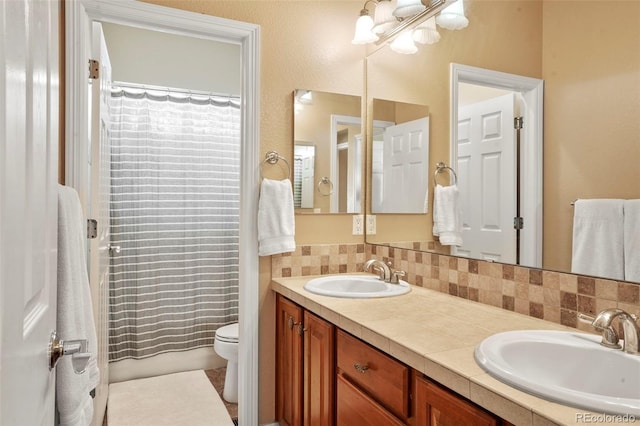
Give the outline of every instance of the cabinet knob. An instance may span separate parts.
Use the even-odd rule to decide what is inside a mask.
[[[364,374],[369,368],[366,364],[364,365],[363,365],[356,363],[355,365],[354,363],[354,368],[360,373]]]
[[[302,323],[299,323],[298,326],[298,334],[301,336],[303,336],[305,331],[307,331],[307,330]]]
[[[292,316],[290,316],[288,320],[288,326],[290,330],[292,330],[295,324],[294,320]]]

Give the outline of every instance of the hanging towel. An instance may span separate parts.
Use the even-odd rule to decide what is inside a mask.
[[[463,239],[462,220],[459,199],[459,193],[457,185],[443,186],[437,184],[434,191],[433,226],[433,235],[439,237],[440,245],[446,245],[463,246]]]
[[[640,199],[625,200],[623,205],[624,215],[624,280],[629,281],[640,282]]]
[[[623,200],[617,199],[593,199],[591,200],[576,200],[574,207],[573,236],[572,263],[571,268],[572,273],[596,276],[614,279],[624,279],[623,220]]]
[[[57,326],[58,338],[65,340],[87,339],[90,356],[85,372],[77,375],[73,368],[70,355],[60,358],[57,364],[56,393],[56,403],[60,419],[60,425],[82,426],[91,424],[93,413],[93,401],[89,393],[99,385],[100,378],[97,362],[97,342],[86,262],[86,226],[77,192],[71,188],[58,185],[58,264],[57,277],[58,283]]]
[[[258,209],[258,225],[259,255],[263,256],[294,251],[296,247],[294,236],[295,225],[294,218],[294,210],[293,197],[290,179],[280,180],[262,179]]]

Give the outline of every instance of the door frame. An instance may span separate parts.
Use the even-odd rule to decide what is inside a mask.
[[[339,147],[337,141],[337,133],[339,125],[357,126],[361,126],[362,121],[361,117],[343,115],[335,114],[331,114],[330,157],[330,179],[334,189],[331,191],[330,206],[330,213],[339,213],[339,185],[338,156]],[[361,213],[362,207],[361,198],[356,198],[354,194],[347,194],[347,211],[344,213]],[[354,168],[353,176],[361,176],[361,159],[356,159],[353,164]],[[356,193],[354,186],[356,181],[351,181],[349,187]],[[357,146],[354,145],[354,152],[360,152]],[[349,211],[349,207],[353,207],[353,210],[357,207],[358,211]]]
[[[524,126],[522,136],[522,153],[523,159],[520,184],[521,192],[521,213],[523,217],[532,218],[527,220],[521,232],[520,265],[537,268],[542,268],[542,231],[543,209],[543,102],[544,80],[459,64],[450,63],[450,163],[454,169],[457,162],[458,119],[458,86],[460,82],[492,87],[509,90],[521,93],[524,100],[524,104],[520,114],[524,119]],[[526,191],[521,190],[526,187]]]
[[[260,27],[257,25],[130,0],[79,0],[66,3],[65,17],[66,37],[65,43],[66,55],[66,96],[65,140],[72,142],[66,145],[66,183],[78,191],[82,201],[87,198],[88,130],[87,118],[88,110],[87,63],[89,53],[87,42],[92,21],[106,22],[235,44],[240,46],[242,66],[241,73],[242,85],[241,138],[240,231],[239,340],[239,421],[243,424],[258,424],[258,375],[259,274],[257,231],[258,177],[259,129]]]

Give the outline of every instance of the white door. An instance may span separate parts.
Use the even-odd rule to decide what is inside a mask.
[[[461,207],[463,215],[463,246],[454,248],[455,255],[514,264],[516,257],[516,233],[513,225],[516,203],[516,172],[514,126],[514,94],[509,94],[460,108],[458,115],[457,172]]]
[[[49,371],[47,352],[50,336],[56,325],[57,259],[57,206],[59,91],[58,46],[58,1],[0,1],[0,142],[0,425],[50,425],[54,424],[55,386],[55,370]]]
[[[428,209],[428,176],[429,144],[429,117],[419,119],[387,127],[384,132],[383,157],[383,184],[381,213],[426,213]]]
[[[98,344],[98,366],[101,372],[101,381],[96,390],[96,396],[94,400],[94,425],[102,425],[108,394],[108,313],[109,278],[110,206],[110,134],[109,103],[111,83],[111,66],[101,24],[94,21],[92,31],[92,59],[98,61],[98,78],[91,80],[91,152],[90,183],[91,193],[89,210],[91,218],[96,219],[98,223],[98,233],[97,238],[90,240],[90,282]]]
[[[305,154],[302,158],[302,171],[301,194],[301,208],[314,208],[314,203],[315,186],[314,177],[314,169],[315,159],[314,155]]]

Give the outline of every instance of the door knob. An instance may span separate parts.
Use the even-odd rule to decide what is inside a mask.
[[[107,248],[108,248],[110,255],[117,254],[119,254],[121,249],[122,248],[118,245],[114,245],[108,244]]]
[[[66,340],[58,339],[56,331],[52,331],[48,349],[49,367],[50,370],[54,368],[57,362],[62,356],[71,355],[72,366],[76,374],[80,374],[84,373],[91,355],[88,351],[88,343],[86,339],[78,340]]]

